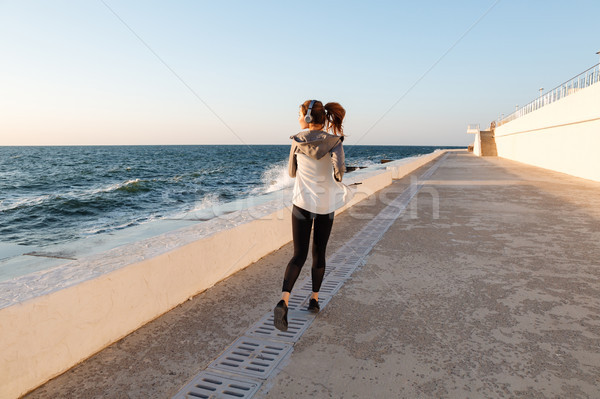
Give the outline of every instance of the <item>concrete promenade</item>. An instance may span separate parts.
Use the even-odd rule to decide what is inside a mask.
[[[478,158],[465,151],[451,152],[371,252],[364,265],[353,273],[295,344],[290,356],[281,364],[278,374],[264,384],[254,398],[513,398],[600,398],[600,183],[495,157]],[[284,269],[292,253],[292,244],[288,244],[157,319],[26,396],[30,398],[170,398],[278,302]],[[409,175],[336,217],[328,250],[331,255],[412,183]],[[412,176],[421,176],[435,161],[418,169]],[[310,257],[299,279],[310,274]]]

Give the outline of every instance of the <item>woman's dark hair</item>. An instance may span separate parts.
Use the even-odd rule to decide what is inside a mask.
[[[315,101],[312,108],[311,115],[314,120],[310,123],[326,125],[326,130],[332,129],[335,135],[343,135],[343,128],[342,123],[345,116],[345,109],[338,103],[333,102],[327,103],[324,107],[321,101]],[[300,106],[302,114],[306,115],[311,100],[307,100]]]

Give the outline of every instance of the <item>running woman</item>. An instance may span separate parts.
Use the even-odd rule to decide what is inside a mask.
[[[307,310],[316,313],[320,310],[319,301],[319,292],[325,271],[326,262],[325,257],[327,244],[334,220],[334,211],[349,201],[353,195],[350,189],[341,182],[345,169],[344,152],[342,144],[344,138],[342,124],[345,114],[344,108],[338,103],[328,103],[324,105],[318,100],[307,100],[300,106],[298,122],[303,131],[290,137],[292,142],[289,158],[289,175],[296,178],[293,191],[292,225],[294,254],[288,264],[284,275],[281,299],[274,309],[274,326],[283,332],[288,330],[288,301],[293,287],[307,258],[311,232],[314,226],[312,249],[312,292]]]

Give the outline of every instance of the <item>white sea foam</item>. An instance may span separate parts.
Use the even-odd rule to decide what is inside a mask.
[[[174,219],[196,217],[203,219],[207,219],[225,213],[241,209],[256,203],[255,199],[263,195],[275,192],[292,186],[294,181],[288,174],[287,160],[285,163],[278,163],[271,166],[262,173],[261,178],[261,185],[252,189],[248,192],[249,198],[236,200],[226,203],[222,201],[217,193],[209,193],[203,196],[201,200],[195,203],[192,209],[172,214],[164,217]]]
[[[380,162],[376,162],[368,159],[361,159],[354,161],[350,166],[355,166],[366,167],[366,168],[374,166],[381,165],[381,163]]]
[[[140,179],[131,179],[126,181],[118,183],[108,185],[85,190],[77,191],[73,191],[68,193],[68,197],[77,198],[81,198],[92,197],[97,194],[108,193],[140,183]]]
[[[115,219],[114,217],[112,218],[105,218],[97,220],[97,225],[91,226],[86,229],[83,229],[82,232],[83,235],[93,235],[101,233],[105,233],[110,231],[117,230],[132,226],[138,224],[134,221],[128,221],[118,225],[111,225],[111,221]]]
[[[131,179],[124,182],[113,184],[102,188],[91,190],[90,189],[89,194],[107,193],[115,191],[128,186],[138,184],[140,181],[140,179]]]
[[[168,213],[160,219],[187,219],[191,218],[208,219],[214,217],[219,206],[223,204],[222,200],[219,199],[218,193],[213,192],[205,194],[199,201],[196,201],[191,209],[179,210],[172,213]]]
[[[201,200],[200,201],[195,203],[194,207],[191,212],[208,209],[221,204],[223,202],[219,199],[219,195],[216,193],[211,192],[203,196]]]
[[[262,185],[250,191],[252,195],[257,195],[274,192],[288,187],[292,186],[294,182],[293,178],[289,177],[287,160],[285,163],[281,163],[275,164],[263,172],[261,177]]]

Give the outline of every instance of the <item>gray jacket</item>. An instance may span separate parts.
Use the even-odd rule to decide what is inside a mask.
[[[345,158],[342,143],[345,136],[336,136],[323,131],[313,130],[311,131],[303,131],[290,137],[292,141],[289,158],[289,167],[288,169],[290,177],[296,177],[297,164],[295,154],[299,152],[317,160],[330,153],[332,161],[335,180],[341,182],[345,169]]]

